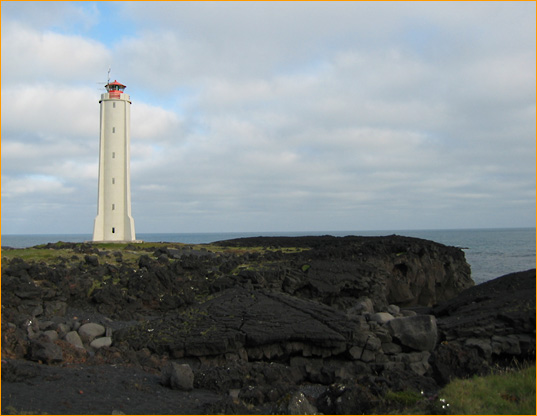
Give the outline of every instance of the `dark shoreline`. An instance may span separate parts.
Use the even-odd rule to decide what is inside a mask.
[[[485,373],[495,366],[535,359],[535,270],[515,273],[472,287],[461,249],[414,238],[388,236],[379,238],[347,238],[325,237],[242,239],[214,243],[204,248],[172,244],[113,250],[85,244],[50,245],[48,250],[65,250],[59,259],[43,261],[17,260],[5,261],[2,268],[2,412],[25,411],[60,414],[138,414],[289,413],[299,403],[308,404],[322,413],[374,413],[390,411],[383,399],[385,391],[426,390],[433,393],[451,378]],[[112,332],[112,347],[76,349],[63,338],[61,331],[88,322],[101,324]],[[162,374],[170,362],[189,365],[193,373],[193,389],[185,391],[168,388]],[[410,324],[415,333],[410,339],[397,333],[398,324]],[[47,340],[44,332],[53,330],[61,336],[55,341]]]

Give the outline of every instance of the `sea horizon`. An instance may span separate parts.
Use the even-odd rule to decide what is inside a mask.
[[[237,235],[276,236],[296,236],[302,234],[306,236],[323,235],[368,235],[372,233],[375,235],[391,235],[395,233],[406,232],[428,232],[432,231],[436,232],[441,231],[467,231],[522,230],[536,230],[536,227],[526,226],[524,227],[492,227],[448,228],[422,228],[400,229],[381,229],[359,230],[313,230],[299,231],[295,230],[287,231],[214,231],[188,232],[136,232],[136,237],[143,235],[149,236],[160,235],[181,235],[185,236],[202,235],[220,235],[224,234]],[[88,236],[90,241],[93,233],[1,233],[0,237],[29,236],[38,236],[42,237],[55,236]]]
[[[372,236],[400,235],[430,240],[439,243],[460,248],[464,251],[466,258],[472,269],[472,278],[478,284],[506,274],[535,268],[536,259],[535,252],[535,228],[529,227],[515,227],[511,228],[476,228],[454,229],[392,230],[357,230],[335,231],[293,231],[219,232],[185,233],[136,233],[137,239],[147,242],[161,242],[191,244],[208,244],[213,242],[238,238],[263,236],[267,237],[286,236],[292,237],[329,235],[340,237],[349,235]],[[55,243],[59,241],[76,243],[90,241],[93,234],[1,234],[1,248],[25,248],[48,243]]]

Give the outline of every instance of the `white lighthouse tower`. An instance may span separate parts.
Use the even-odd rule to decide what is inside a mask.
[[[101,95],[100,106],[100,140],[98,186],[98,209],[94,224],[93,241],[136,241],[134,222],[131,213],[130,178],[130,107],[131,103],[129,95],[123,92],[126,86],[116,81],[108,83],[105,87],[108,92]]]

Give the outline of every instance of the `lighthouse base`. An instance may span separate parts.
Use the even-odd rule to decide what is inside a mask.
[[[85,241],[85,243],[90,243],[100,244],[104,243],[109,244],[109,243],[120,244],[126,244],[130,243],[137,244],[144,243],[144,241],[142,240],[91,240],[89,241]]]

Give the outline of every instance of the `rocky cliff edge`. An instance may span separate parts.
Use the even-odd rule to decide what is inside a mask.
[[[163,389],[195,392],[208,391],[215,395],[193,411],[224,413],[358,413],[381,412],[384,392],[410,389],[433,392],[453,377],[484,373],[497,364],[507,365],[515,358],[521,361],[532,358],[535,351],[535,270],[506,276],[475,287],[462,250],[425,240],[398,236],[337,238],[326,236],[236,239],[203,246],[160,244],[151,247],[130,245],[119,251],[81,244],[47,245],[48,250],[68,250],[70,257],[62,255],[52,261],[4,260],[2,266],[2,336],[3,380],[15,387],[21,359],[60,367],[73,364],[137,366],[158,375]],[[166,413],[156,402],[151,414]]]

